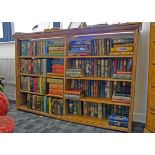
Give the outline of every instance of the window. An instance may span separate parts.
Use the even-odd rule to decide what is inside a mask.
[[[12,35],[14,32],[14,23],[12,22],[2,22],[1,24],[0,22],[1,27],[0,25],[0,42],[6,42],[13,41],[14,40],[12,36]]]

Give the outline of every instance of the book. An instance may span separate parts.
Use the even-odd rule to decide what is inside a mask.
[[[29,52],[30,44],[29,40],[21,40],[20,42],[21,48],[20,46],[21,51],[20,52],[21,54],[19,55],[24,56],[29,56]]]
[[[118,52],[125,52],[123,53],[128,52],[132,52],[133,51],[133,47],[132,46],[130,47],[123,47],[125,46],[121,47],[122,46],[118,47],[115,47],[111,48],[111,52],[115,52],[113,53]]]
[[[133,52],[110,52],[110,56],[118,56],[129,55],[133,55]]]

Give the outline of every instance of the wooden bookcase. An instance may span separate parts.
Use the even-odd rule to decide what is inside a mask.
[[[133,24],[106,25],[102,27],[92,28],[83,28],[79,29],[63,30],[51,32],[29,33],[23,33],[14,35],[16,42],[15,49],[16,47],[16,109],[20,110],[54,118],[58,119],[72,122],[82,124],[99,127],[109,129],[127,132],[131,132],[134,103],[136,73],[137,53],[138,40],[138,36],[140,25],[131,23]],[[82,80],[84,81],[89,80],[93,80],[98,82],[100,81],[123,82],[127,82],[131,83],[131,97],[130,104],[124,103],[117,103],[112,101],[112,99],[108,98],[91,97],[87,97],[83,96],[79,100],[83,102],[89,102],[98,104],[99,103],[103,103],[109,105],[116,105],[129,107],[128,120],[128,126],[127,128],[109,125],[108,120],[85,116],[73,115],[69,115],[67,112],[67,99],[64,95],[57,98],[62,98],[64,102],[63,105],[63,115],[56,115],[43,112],[27,108],[26,104],[26,95],[29,94],[43,96],[50,96],[49,94],[45,94],[21,90],[21,85],[20,80],[21,76],[36,77],[52,78],[63,79],[64,81],[64,86],[63,91],[64,89],[64,93],[68,87],[68,80]],[[69,61],[75,59],[101,59],[99,58],[106,59],[119,59],[128,58],[132,59],[133,64],[132,65],[132,79],[128,80],[129,79],[115,79],[110,77],[104,78],[106,77],[93,77],[95,76],[87,77],[65,77],[65,72],[63,76],[56,75],[40,75],[24,73],[21,73],[20,68],[21,70],[21,59],[33,59],[31,60],[40,59],[52,59],[55,58],[60,58],[64,60],[64,72],[69,66]],[[108,55],[100,56],[67,56],[67,52],[69,48],[69,42],[70,38],[82,37],[80,36],[92,37],[101,38],[99,37],[106,38],[126,38],[130,37],[134,38],[134,50],[132,55],[124,55],[112,56]],[[21,40],[34,40],[41,39],[39,40],[48,39],[55,39],[59,38],[64,38],[64,56],[20,56],[21,44]],[[71,100],[76,100],[75,98]]]

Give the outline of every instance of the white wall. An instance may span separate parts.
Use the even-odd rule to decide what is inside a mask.
[[[15,59],[15,42],[13,41],[11,42],[3,42],[5,43],[1,42],[0,43],[0,59]]]
[[[137,68],[136,86],[135,95],[135,100],[134,111],[133,120],[136,121],[141,122],[145,122],[145,118],[147,98],[147,94],[148,74],[148,67],[149,47],[149,39],[150,23],[143,23],[142,28],[142,29],[140,32],[139,38],[139,42]],[[13,80],[15,83],[14,73],[11,72],[14,72],[14,64],[15,52],[14,54],[15,49],[15,45],[12,41],[12,43],[6,43],[8,44],[2,43],[4,44],[0,43],[0,76],[3,75],[11,82],[11,84],[7,84],[5,91],[9,98],[14,99],[15,99],[15,86],[12,82]],[[5,63],[1,62],[5,60],[6,61]],[[3,73],[2,71],[1,67],[2,69],[3,67]],[[10,75],[12,77],[7,77]],[[6,64],[7,66],[7,67],[5,66]]]
[[[137,69],[136,86],[134,110],[134,118],[133,116],[134,121],[143,122],[145,122],[146,116],[146,112],[147,98],[147,94],[148,76],[148,72],[149,54],[149,39],[150,27],[150,23],[146,22],[142,24],[142,29],[140,32],[139,39],[138,56]]]
[[[5,93],[9,99],[15,100],[15,43],[13,42],[10,42],[6,43],[0,43],[0,76],[2,76],[5,78],[4,85],[5,83],[5,87],[4,91]]]

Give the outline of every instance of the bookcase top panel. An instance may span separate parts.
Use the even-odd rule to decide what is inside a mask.
[[[70,29],[58,30],[51,32],[43,32],[27,33],[16,33],[12,36],[16,39],[29,39],[42,38],[59,37],[71,36],[78,35],[96,34],[102,33],[106,33],[129,32],[133,32],[137,29],[140,29],[141,25],[142,24],[115,24],[113,25],[106,25],[99,27],[94,27],[80,28]]]

